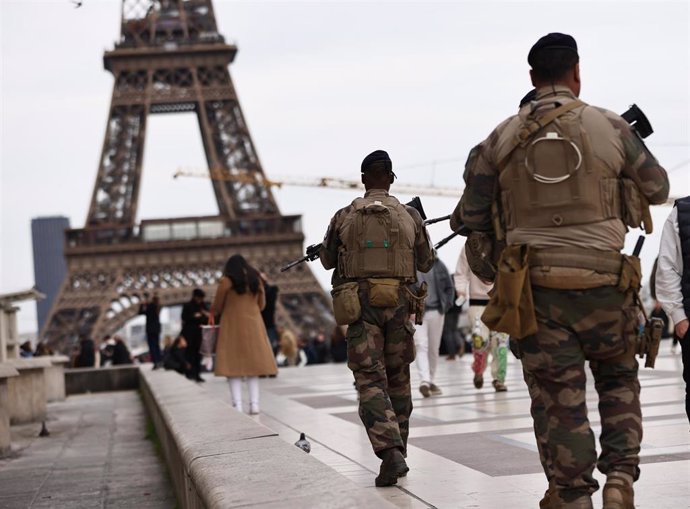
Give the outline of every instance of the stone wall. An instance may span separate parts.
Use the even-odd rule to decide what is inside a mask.
[[[140,387],[147,410],[153,422],[173,481],[180,506],[184,508],[209,508],[252,507],[283,509],[287,507],[332,508],[382,508],[395,507],[372,491],[360,488],[351,481],[293,445],[282,440],[276,433],[208,393],[204,388],[190,382],[177,373],[161,371],[140,370]]]

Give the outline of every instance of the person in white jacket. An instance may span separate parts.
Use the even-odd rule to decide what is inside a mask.
[[[486,368],[489,352],[491,356],[491,371],[493,379],[493,386],[496,392],[503,392],[507,390],[505,381],[507,366],[508,334],[490,331],[481,320],[481,316],[489,300],[488,293],[494,285],[485,283],[471,272],[465,250],[464,245],[459,256],[454,276],[454,282],[457,296],[460,301],[469,299],[469,320],[472,331],[472,350],[474,359],[472,367],[474,374],[474,385],[479,390],[483,385],[483,374]]]

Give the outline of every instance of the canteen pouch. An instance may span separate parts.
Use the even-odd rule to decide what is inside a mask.
[[[517,339],[521,339],[537,332],[537,325],[530,280],[529,267],[529,247],[525,245],[517,245],[509,246],[504,249],[498,264],[495,286],[490,293],[490,300],[484,311],[481,318],[490,330],[498,332],[504,332]]]
[[[369,302],[372,307],[397,307],[400,301],[399,294],[400,281],[397,279],[388,279],[382,278],[380,279],[368,279],[369,291]]]
[[[331,292],[336,323],[339,325],[350,325],[359,319],[361,315],[361,306],[358,293],[359,287],[359,283],[355,282],[348,282],[335,287]]]

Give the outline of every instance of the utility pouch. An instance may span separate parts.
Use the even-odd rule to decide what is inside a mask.
[[[644,331],[639,338],[637,349],[637,353],[640,358],[645,358],[645,367],[650,368],[654,368],[655,364],[655,360],[658,354],[664,323],[660,318],[652,318],[645,321]]]
[[[381,278],[379,279],[368,279],[369,289],[369,302],[372,307],[394,307],[398,306],[400,299],[399,291],[400,287],[400,280],[396,279],[391,279]]]
[[[490,293],[490,300],[484,311],[481,318],[490,330],[498,332],[504,332],[517,339],[536,333],[537,326],[530,280],[529,265],[529,248],[526,244],[505,247],[498,265],[495,286]]]
[[[355,282],[348,282],[335,287],[331,292],[336,323],[339,325],[350,325],[359,319],[361,315],[361,306],[358,293],[359,287],[359,283]]]
[[[622,219],[622,221],[631,228],[638,228],[642,224],[643,218],[641,194],[638,187],[632,179],[626,178],[620,178],[621,186]]]
[[[423,322],[423,318],[425,310],[425,302],[428,291],[428,285],[424,280],[421,284],[415,295],[406,285],[405,289],[408,295],[409,303],[409,313],[415,315],[415,324],[420,326]]]
[[[631,290],[637,293],[641,285],[641,267],[639,258],[635,256],[623,255],[618,286],[618,290],[623,293],[629,290]]]

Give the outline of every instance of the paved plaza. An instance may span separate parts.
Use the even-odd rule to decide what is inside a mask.
[[[257,419],[280,434],[283,439],[292,443],[297,440],[299,431],[305,432],[312,444],[312,454],[365,489],[373,490],[401,508],[424,508],[535,509],[546,487],[537,454],[529,411],[529,399],[517,360],[509,359],[506,393],[494,393],[487,368],[488,381],[482,390],[476,390],[472,384],[471,354],[454,361],[439,360],[438,383],[445,393],[441,396],[423,399],[417,388],[418,382],[413,368],[414,410],[412,414],[408,463],[412,471],[393,488],[374,488],[374,479],[380,463],[372,452],[357,413],[357,400],[349,370],[344,364],[281,369],[278,378],[262,380],[262,413]],[[684,412],[680,356],[669,353],[669,342],[663,342],[656,369],[640,369],[644,423],[641,476],[636,486],[636,506],[640,509],[678,509],[690,507],[690,428]],[[208,390],[229,402],[229,390],[225,380],[206,375]],[[599,430],[596,396],[590,377],[588,391],[590,420],[598,436]],[[595,494],[594,508],[601,508],[601,490]],[[596,472],[602,488],[604,478]]]
[[[416,374],[413,368],[414,410],[412,418],[408,462],[412,471],[393,488],[374,488],[374,479],[379,467],[357,415],[357,400],[349,370],[344,363],[282,369],[276,379],[262,379],[262,413],[254,418],[275,431],[288,443],[295,443],[300,432],[305,432],[312,445],[312,455],[361,487],[402,508],[422,508],[535,509],[545,487],[532,432],[528,397],[517,361],[509,359],[507,393],[494,393],[489,379],[481,391],[472,386],[471,355],[454,361],[439,360],[439,383],[445,394],[425,400],[418,391]],[[0,461],[0,509],[113,507],[172,508],[177,504],[165,468],[148,436],[143,406],[137,391],[71,396],[64,402],[48,404],[50,437],[38,438],[39,424],[12,426],[14,457]],[[644,436],[642,455],[642,477],[636,485],[636,506],[640,509],[678,509],[690,507],[690,427],[684,414],[680,356],[671,354],[665,341],[655,370],[641,369]],[[229,390],[225,380],[206,374],[204,390],[229,405]],[[590,419],[597,433],[599,424],[594,389],[589,386]],[[272,483],[290,483],[290,478],[267,479],[267,490]],[[601,508],[601,490],[595,496],[595,508]]]

